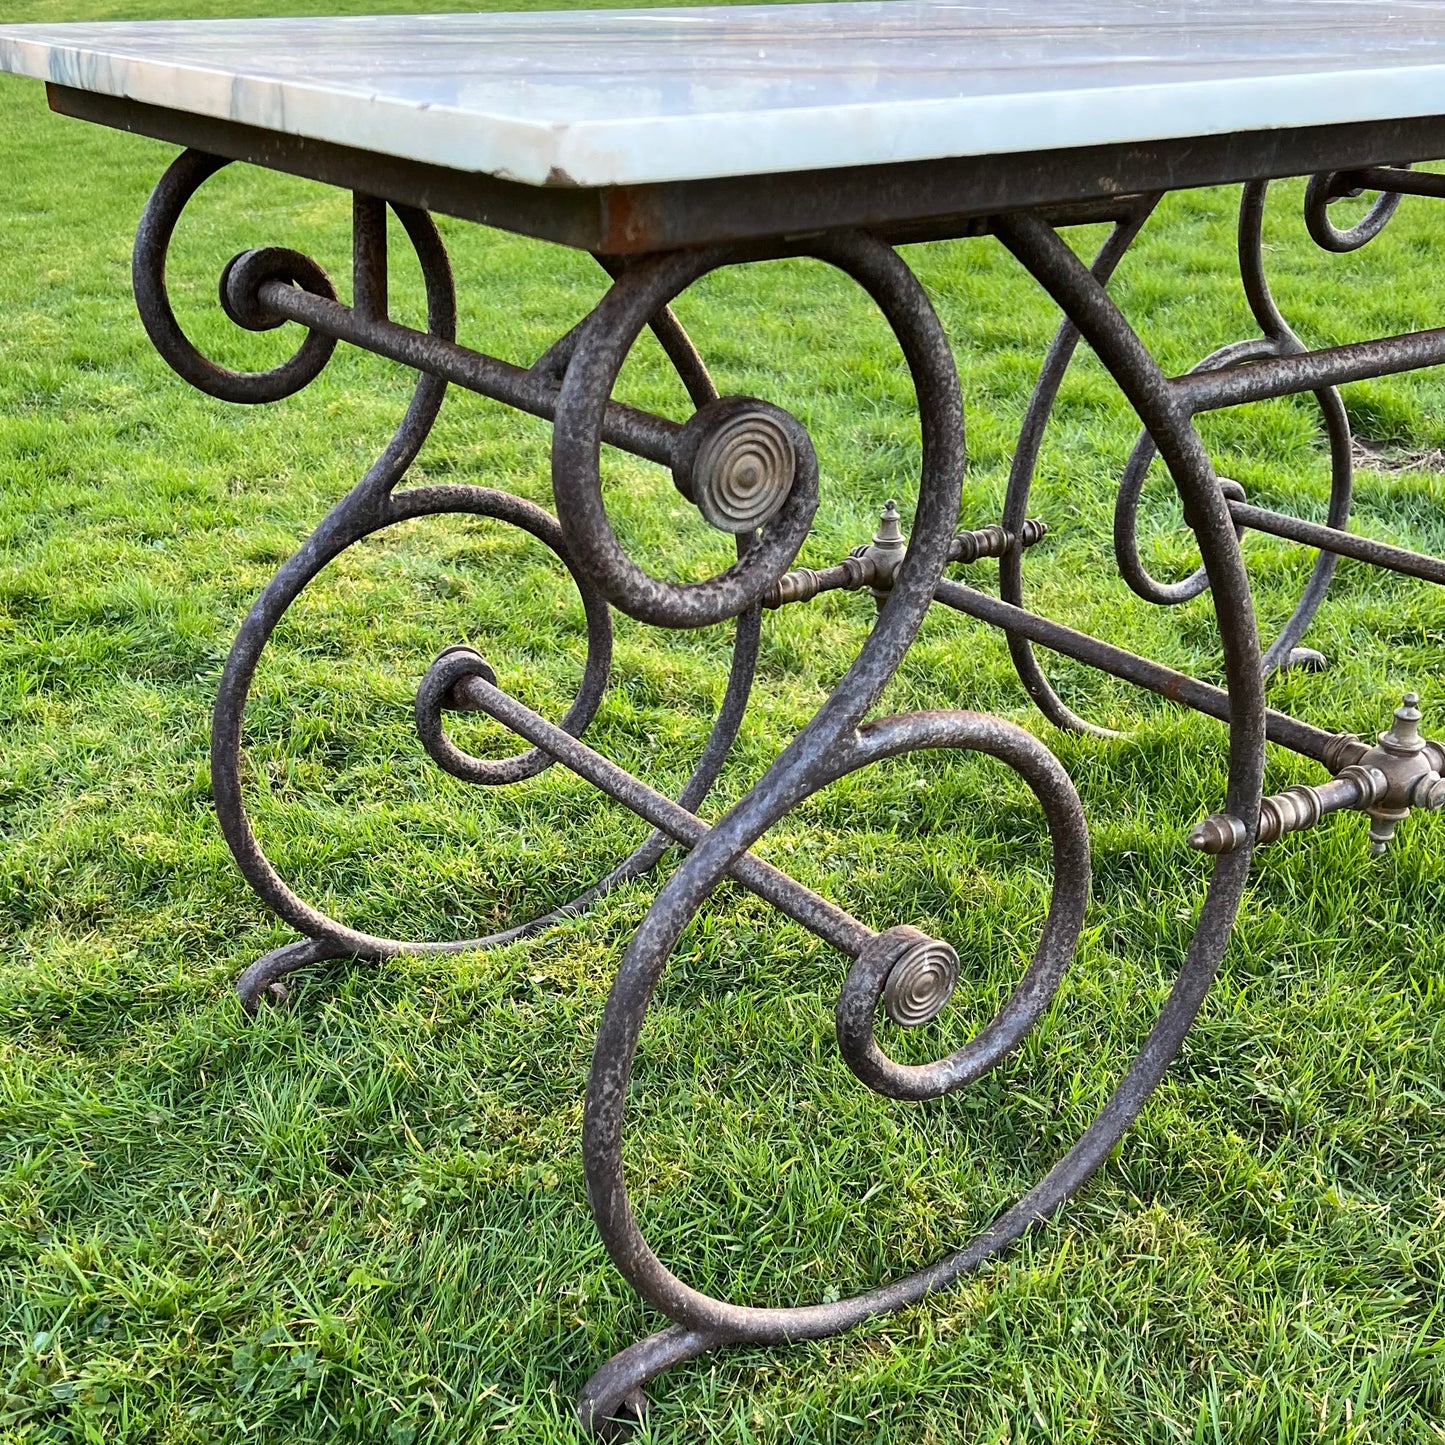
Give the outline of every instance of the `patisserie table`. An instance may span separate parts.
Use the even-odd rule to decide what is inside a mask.
[[[1278,668],[1329,665],[1301,642],[1341,559],[1445,584],[1445,562],[1350,532],[1351,435],[1339,385],[1445,363],[1445,328],[1309,350],[1285,322],[1264,277],[1263,214],[1270,179],[1306,175],[1305,228],[1327,253],[1357,250],[1381,232],[1404,197],[1445,198],[1445,177],[1413,166],[1445,155],[1445,0],[1199,0],[1002,0],[972,5],[896,2],[324,19],[0,26],[0,68],[45,81],[54,111],[181,146],[140,217],[132,273],[141,322],[178,376],[221,402],[268,404],[304,389],[345,341],[418,373],[413,398],[390,444],[269,583],[242,624],[219,685],[210,752],[220,827],[248,883],[302,938],[259,959],[237,983],[246,1009],[286,998],[286,977],[318,961],[487,948],[538,932],[652,867],[673,844],[686,850],[626,949],[597,1032],[581,1140],[591,1212],[617,1268],[671,1324],[605,1362],[581,1391],[581,1428],[612,1435],[646,1408],[645,1384],[664,1370],[727,1344],[817,1340],[922,1299],[996,1254],[1079,1190],[1124,1135],[1178,1052],[1218,969],[1256,849],[1349,808],[1369,814],[1371,850],[1382,853],[1410,813],[1445,807],[1445,750],[1424,735],[1414,693],[1372,743],[1267,708],[1264,682]],[[1106,1106],[1030,1192],[931,1268],[848,1299],[777,1309],[738,1304],[695,1291],[659,1259],[634,1218],[621,1158],[630,1076],[649,1002],[680,934],[726,876],[833,945],[848,962],[835,1007],[838,1049],[862,1085],[902,1102],[936,1098],[974,1082],[1015,1048],[1050,1005],[1079,940],[1091,878],[1088,828],[1071,778],[1042,741],[1012,721],[952,707],[867,720],[935,602],[1002,630],[1026,691],[1056,726],[1100,732],[1061,701],[1036,648],[1100,669],[1227,725],[1229,786],[1178,839],[1212,858],[1209,890],[1168,1000]],[[241,781],[242,720],[257,660],[291,602],[347,547],[400,521],[443,514],[482,516],[523,529],[558,556],[586,608],[588,655],[575,702],[554,722],[506,692],[507,658],[449,644],[415,686],[415,732],[436,766],[478,787],[513,786],[559,763],[635,811],[655,832],[573,903],[489,937],[419,942],[366,935],[299,898],[263,854],[248,822]],[[927,1064],[902,1064],[884,1052],[876,1022],[919,1028],[936,1020],[960,979],[955,949],[902,919],[877,932],[749,851],[765,831],[820,788],[873,762],[923,749],[980,751],[1016,770],[1042,805],[1054,854],[1051,905],[1033,958],[993,1022]],[[875,533],[829,567],[791,570],[819,507],[819,463],[804,425],[766,398],[720,394],[671,305],[709,272],[787,256],[815,257],[852,278],[892,329],[916,394],[923,455],[910,517],[886,501]],[[1060,385],[1081,339],[1099,357],[1140,419],[1140,439],[1120,480],[1112,540],[1121,573],[1136,594],[1163,607],[1210,595],[1227,685],[1209,685],[1026,608],[1025,556],[1048,532],[1028,507],[1040,446]],[[1000,517],[960,516],[965,411],[950,341],[899,243],[991,234],[1064,312],[1025,416]],[[219,277],[219,305],[242,329],[300,328],[296,353],[269,372],[219,367],[184,334],[166,293],[166,255],[183,210],[205,181],[233,161],[299,175],[353,193],[351,302],[308,255],[270,245],[237,254]],[[1108,295],[1109,278],[1166,191],[1241,183],[1238,266],[1258,332],[1168,376]],[[693,775],[674,800],[627,773],[582,741],[610,678],[613,609],[656,628],[734,627],[733,664],[722,706]],[[534,361],[506,361],[458,343],[453,277],[433,212],[591,252],[611,279],[602,301]],[[766,615],[839,588],[870,591],[877,621],[830,697],[740,801],[711,825],[697,816],[743,723]],[[1320,524],[1258,506],[1211,464],[1194,420],[1217,408],[1307,392],[1318,401],[1332,461],[1327,520]],[[406,483],[451,384],[551,421],[554,512],[482,485]],[[737,561],[703,581],[677,582],[645,571],[608,521],[599,473],[603,443],[663,467],[705,523],[734,539]],[[1315,550],[1313,573],[1280,635],[1260,639],[1240,543],[1248,528]],[[1167,466],[1203,564],[1182,582],[1150,576],[1135,539],[1145,475],[1157,456]],[[619,370],[645,328],[659,340],[694,408],[680,421],[613,400]],[[426,330],[392,320],[387,296],[388,209],[395,214],[426,280]],[[448,713],[485,712],[527,745],[506,760],[469,756],[447,734]],[[1262,797],[1267,742],[1319,763],[1330,778]],[[1081,261],[1059,231],[1084,222],[1111,226],[1092,266]],[[1341,227],[1335,201],[1373,194],[1364,219]],[[999,564],[996,594],[965,581],[991,558]]]

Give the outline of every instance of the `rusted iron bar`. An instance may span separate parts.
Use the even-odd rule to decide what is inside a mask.
[[[1396,167],[1375,166],[1356,169],[1337,173],[1336,182],[1343,194],[1352,191],[1375,191],[1424,197],[1445,198],[1445,175]]]
[[[1197,371],[1170,379],[1169,390],[1176,403],[1191,414],[1307,392],[1317,392],[1328,387],[1412,371],[1445,363],[1445,327],[1287,355],[1275,356],[1219,370]]]
[[[278,318],[294,321],[319,334],[341,340],[538,417],[553,420],[560,388],[552,376],[512,364],[445,339],[379,318],[368,318],[341,303],[282,282],[263,282],[257,296],[263,306]],[[608,444],[665,466],[672,466],[675,444],[683,428],[676,422],[612,401],[607,407],[601,435]]]
[[[1231,500],[1228,505],[1235,520],[1245,527],[1393,571],[1445,586],[1445,559],[1417,553],[1372,539],[1251,505],[1237,500]]]
[[[468,710],[482,711],[559,762],[686,847],[695,847],[711,830],[706,822],[632,775],[482,677],[473,675],[452,684],[458,702]],[[842,909],[749,852],[739,857],[728,869],[729,876],[850,957],[856,957],[877,934]]]
[[[353,195],[353,307],[360,320],[388,320],[388,270],[387,207],[384,201],[360,193]]]
[[[1228,724],[1231,720],[1229,692],[956,582],[944,580],[935,588],[935,599],[967,615],[1177,702]],[[1339,736],[1273,710],[1265,710],[1267,740],[1328,765]]]

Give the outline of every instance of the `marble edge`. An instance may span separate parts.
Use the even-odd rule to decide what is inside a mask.
[[[0,72],[259,128],[538,185],[546,184],[552,171],[546,157],[555,146],[555,126],[477,111],[388,97],[360,87],[243,76],[229,70],[123,56],[98,48],[61,46],[17,33],[21,28],[0,26]],[[426,123],[427,115],[452,115],[470,131],[465,155],[456,144],[437,145],[437,128]],[[335,103],[339,95],[350,101],[343,113]],[[100,81],[98,66],[115,72]],[[414,136],[421,144],[406,144]]]
[[[595,188],[1056,150],[1254,131],[1401,119],[1445,113],[1445,63],[1215,79],[923,100],[649,117],[542,122],[390,97],[359,88],[237,75],[234,71],[115,55],[104,49],[42,41],[23,32],[30,27],[0,27],[0,71],[348,147],[539,186]],[[939,136],[966,135],[967,141],[941,147]],[[1388,108],[1371,98],[1372,88],[1391,95]]]

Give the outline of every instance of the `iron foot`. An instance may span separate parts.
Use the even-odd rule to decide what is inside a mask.
[[[249,1015],[255,1016],[264,1005],[284,1006],[290,1002],[290,991],[284,980],[290,973],[314,963],[351,956],[350,951],[327,939],[303,939],[268,952],[242,972],[236,983],[236,992],[243,1007]]]
[[[1294,647],[1280,667],[1280,671],[1298,671],[1312,673],[1324,673],[1332,667],[1329,659],[1322,651],[1307,647]]]
[[[723,1337],[697,1332],[675,1324],[628,1347],[602,1365],[585,1384],[578,1401],[577,1416],[584,1435],[587,1439],[605,1442],[622,1440],[645,1420],[651,1403],[642,1386],[674,1365],[696,1358],[725,1341]]]

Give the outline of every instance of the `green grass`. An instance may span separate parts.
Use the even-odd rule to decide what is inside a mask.
[[[0,82],[0,838],[0,1441],[571,1441],[570,1398],[601,1359],[661,1323],[623,1284],[593,1232],[577,1152],[588,1049],[614,968],[657,883],[631,885],[586,918],[499,953],[314,971],[294,1007],[247,1023],[229,990],[239,969],[289,936],[240,883],[215,826],[206,771],[208,711],[227,646],[250,599],[382,446],[406,404],[407,377],[345,347],[309,391],[275,408],[233,410],[190,391],[150,352],[128,294],[132,228],[168,148],[47,115],[39,85]],[[1437,1442],[1445,1438],[1445,1025],[1445,821],[1414,819],[1383,864],[1367,861],[1363,820],[1350,816],[1262,855],[1216,988],[1171,1074],[1106,1169],[1056,1221],[952,1293],[844,1338],[785,1351],[725,1351],[657,1382],[656,1441]],[[1223,729],[1065,664],[1051,670],[1073,705],[1136,736],[1108,744],[1056,734],[1028,709],[996,634],[935,614],[884,704],[995,709],[1035,729],[1069,766],[1090,816],[1097,872],[1084,943],[1054,1006],[1023,1050],[974,1090],[918,1108],[878,1100],[841,1066],[831,1028],[843,960],[755,900],[725,888],[683,938],[647,1020],[626,1154],[644,1229],[695,1286],[749,1302],[803,1302],[896,1276],[960,1244],[1046,1169],[1107,1098],[1177,972],[1208,871],[1182,839],[1224,797]],[[442,520],[398,529],[346,555],[301,601],[266,655],[249,720],[249,772],[259,834],[288,879],[351,923],[409,937],[489,929],[553,906],[604,872],[643,830],[561,769],[502,793],[468,791],[426,761],[409,722],[414,685],[442,645],[470,638],[523,698],[557,715],[581,668],[581,608],[540,548],[491,524]],[[760,851],[877,926],[911,921],[956,941],[966,965],[958,1000],[911,1048],[940,1052],[988,1018],[1032,946],[1048,895],[1048,856],[1037,809],[995,764],[934,756],[845,779],[778,827]],[[860,293],[815,263],[785,262],[710,277],[679,306],[725,389],[769,396],[805,420],[824,459],[823,505],[804,561],[826,564],[868,535],[883,498],[915,496],[917,424],[896,349]],[[1054,533],[1028,560],[1033,601],[1050,613],[1211,679],[1221,674],[1209,601],[1158,612],[1126,592],[1107,550],[1112,489],[1137,427],[1098,365],[1080,361],[1066,384],[1036,494]],[[1056,315],[996,244],[974,240],[907,251],[957,345],[971,437],[964,517],[976,526],[996,517],[1013,436]],[[1272,702],[1325,727],[1374,732],[1411,685],[1443,725],[1445,606],[1441,593],[1346,564],[1312,637],[1336,669],[1272,682]],[[1269,266],[1284,311],[1312,345],[1438,323],[1442,214],[1408,199],[1384,238],[1349,258],[1314,251],[1291,184],[1272,198]],[[182,318],[219,360],[258,365],[295,338],[238,334],[213,305],[220,264],[250,244],[297,244],[346,281],[348,198],[239,168],[210,184],[182,225],[172,272]],[[1250,330],[1232,259],[1233,192],[1171,197],[1119,274],[1117,296],[1171,371]],[[615,679],[589,740],[661,787],[678,787],[706,733],[727,670],[727,629],[663,636],[621,621]],[[601,294],[588,258],[442,220],[461,282],[463,339],[514,360],[532,359]],[[867,632],[869,599],[839,594],[768,619],[756,703],[708,815],[740,795],[825,696]],[[1254,497],[1321,517],[1328,464],[1307,398],[1208,417],[1205,441]],[[415,475],[490,483],[548,504],[546,426],[454,392]],[[608,505],[628,545],[658,571],[702,576],[726,554],[654,468],[610,457]],[[1370,534],[1445,552],[1445,475],[1409,468],[1361,472],[1355,525]],[[1403,453],[1445,447],[1445,388],[1433,372],[1355,387],[1346,398],[1361,435]],[[1288,615],[1310,559],[1282,542],[1248,539],[1265,627]],[[5,19],[222,13],[220,0],[10,2]],[[1150,483],[1144,556],[1158,574],[1181,575],[1191,558],[1161,476]],[[682,416],[681,391],[649,344],[624,376],[627,397]],[[392,268],[402,314],[419,316],[419,283],[397,244]],[[1272,754],[1269,786],[1321,778],[1311,764]],[[475,723],[462,735],[479,750],[507,744]]]

